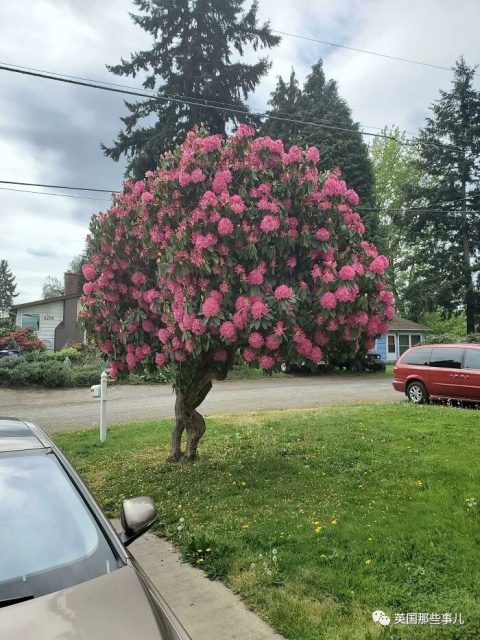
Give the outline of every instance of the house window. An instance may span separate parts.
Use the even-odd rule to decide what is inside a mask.
[[[399,353],[400,357],[406,351],[410,348],[410,335],[408,334],[400,334],[399,337]]]
[[[420,343],[421,341],[421,336],[418,334],[411,334],[410,339],[411,337],[411,346],[414,346]]]
[[[35,331],[39,331],[39,322],[40,318],[39,314],[22,314],[21,319],[21,328],[32,327]]]
[[[396,352],[395,340],[395,336],[393,335],[388,335],[388,353],[391,354],[395,354]]]

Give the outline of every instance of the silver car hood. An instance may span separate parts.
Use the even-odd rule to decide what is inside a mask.
[[[106,575],[45,596],[0,609],[0,637],[10,640],[174,640],[180,639],[171,628],[166,617],[156,615],[133,566],[127,565]]]

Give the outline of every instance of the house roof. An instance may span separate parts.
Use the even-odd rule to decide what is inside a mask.
[[[54,297],[25,303],[18,304],[16,305],[12,305],[12,309],[15,310],[37,305],[38,306],[46,304],[53,302],[61,301],[76,298],[80,298],[82,294],[78,293],[77,294],[73,294]]]
[[[431,330],[426,326],[401,317],[397,315],[395,315],[390,325],[390,331],[417,330],[415,331],[427,332]]]

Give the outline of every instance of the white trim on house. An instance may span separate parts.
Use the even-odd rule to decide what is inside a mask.
[[[45,343],[47,350],[53,351],[55,344],[55,328],[63,321],[64,309],[64,302],[62,298],[61,300],[53,301],[47,303],[35,304],[27,306],[23,306],[16,310],[16,325],[22,327],[22,317],[28,315],[39,316],[39,328],[37,332],[38,337]]]
[[[425,342],[425,331],[417,330],[394,330],[388,332],[386,338],[386,352],[387,362],[391,363],[396,361],[407,349],[417,344]]]

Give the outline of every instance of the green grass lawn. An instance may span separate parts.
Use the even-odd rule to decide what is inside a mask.
[[[55,439],[87,480],[92,490],[110,516],[118,516],[122,498],[147,493],[156,498],[160,514],[157,531],[174,541],[186,560],[202,568],[209,576],[221,579],[277,630],[291,640],[352,640],[412,638],[448,638],[452,640],[480,639],[480,539],[478,506],[480,499],[480,413],[437,406],[416,407],[404,404],[354,406],[342,409],[272,412],[208,418],[208,430],[201,444],[201,458],[195,465],[166,463],[171,420],[110,429],[106,445],[99,444],[97,430],[58,435]],[[395,613],[462,613],[465,625],[418,626],[393,624]],[[382,628],[371,621],[371,613],[380,608],[393,619],[390,627]]]

